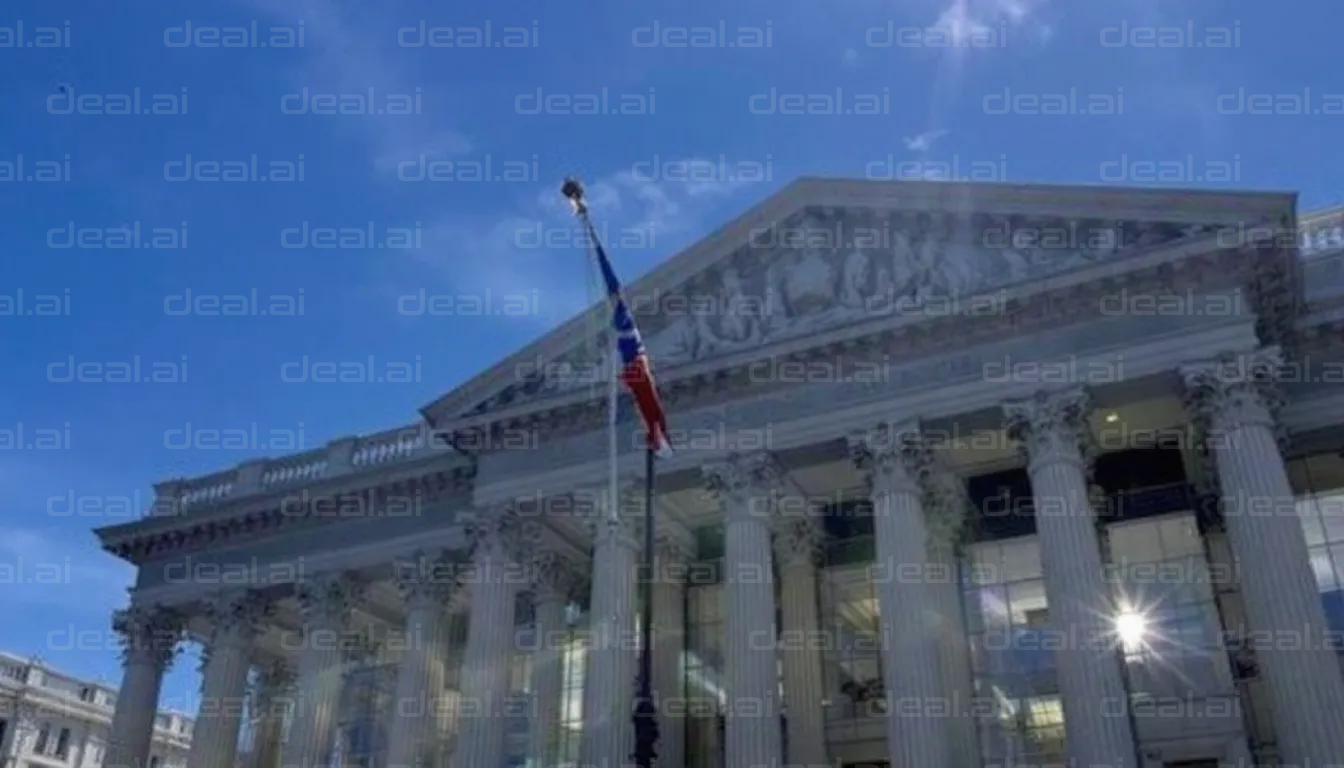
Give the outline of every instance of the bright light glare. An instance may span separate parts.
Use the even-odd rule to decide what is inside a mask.
[[[1115,630],[1127,652],[1136,652],[1144,647],[1147,634],[1148,624],[1147,619],[1140,613],[1130,610],[1125,610],[1115,617]]]

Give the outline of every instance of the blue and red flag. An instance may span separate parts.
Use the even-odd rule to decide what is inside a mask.
[[[650,447],[660,456],[669,456],[672,450],[668,438],[667,420],[653,376],[649,359],[633,316],[622,294],[622,287],[595,232],[590,232],[612,310],[612,326],[616,333],[621,366],[620,378],[630,393],[646,430]]]

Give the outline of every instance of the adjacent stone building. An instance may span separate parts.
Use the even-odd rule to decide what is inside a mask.
[[[101,768],[105,763],[109,729],[117,699],[117,690],[105,684],[78,678],[55,669],[37,659],[26,659],[0,651],[0,754],[4,759],[4,768]],[[147,763],[154,768],[184,768],[191,740],[192,718],[178,712],[160,711],[155,716]]]

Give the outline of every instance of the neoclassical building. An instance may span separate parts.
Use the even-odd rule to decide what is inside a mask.
[[[0,651],[0,753],[5,768],[101,768],[105,763],[110,725],[117,697],[117,690],[105,684],[64,673],[36,658],[26,658]],[[147,764],[156,768],[181,768],[185,767],[191,736],[192,718],[178,712],[163,709],[155,717]]]
[[[659,462],[656,486],[657,564],[640,569],[642,446],[634,413],[621,409],[613,468],[603,363],[605,308],[596,307],[423,408],[414,424],[157,485],[155,507],[139,521],[98,530],[105,548],[139,567],[130,605],[114,621],[128,643],[107,765],[145,767],[163,668],[184,638],[204,644],[203,695],[187,768],[231,768],[246,729],[252,766],[618,766],[628,762],[639,627],[650,619],[662,766],[678,768],[831,765],[961,768],[1058,764],[1104,766],[1326,765],[1344,761],[1344,344],[1344,214],[1299,214],[1292,193],[801,179],[674,257],[629,289],[669,410],[675,456]],[[638,599],[641,578],[654,578],[651,606]]]

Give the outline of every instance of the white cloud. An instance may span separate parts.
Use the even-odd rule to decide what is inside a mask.
[[[1005,22],[1014,27],[1026,25],[1034,13],[1045,5],[1048,0],[951,0],[951,4],[941,12],[933,27],[944,29],[955,45],[977,47],[977,40],[997,40]],[[1043,43],[1049,42],[1054,33],[1046,24],[1035,24],[1036,39]]]
[[[293,86],[321,93],[367,94],[372,87],[377,100],[394,93],[413,95],[420,82],[382,51],[377,43],[380,39],[389,43],[393,39],[390,32],[376,39],[354,18],[365,6],[341,0],[251,0],[253,5],[265,12],[284,19],[303,18],[307,29],[304,63],[292,72]],[[434,127],[435,121],[422,115],[379,115],[329,116],[333,130],[353,132],[369,144],[371,163],[381,172],[394,173],[399,162],[418,159],[421,154],[431,159],[472,151],[472,145],[468,138],[457,132]],[[420,93],[422,108],[431,95]]]
[[[941,129],[937,129],[922,133],[914,137],[902,137],[907,150],[914,152],[925,152],[929,151],[937,140],[947,135],[948,131]]]
[[[973,35],[982,36],[994,33],[992,29],[971,13],[965,0],[956,0],[953,5],[943,11],[933,27],[944,30],[953,43],[957,45],[965,44]]]
[[[546,328],[556,325],[602,297],[591,283],[589,250],[569,206],[555,188],[549,186],[523,198],[516,207],[483,222],[479,217],[454,217],[427,227],[419,261],[450,283],[455,293],[479,293],[489,290],[492,296],[525,295],[539,290],[540,313],[519,319],[534,320]],[[723,201],[754,183],[726,178],[707,178],[695,181],[671,181],[625,170],[586,183],[586,194],[600,238],[624,280],[631,283],[676,245],[699,233],[710,217],[724,209]]]

